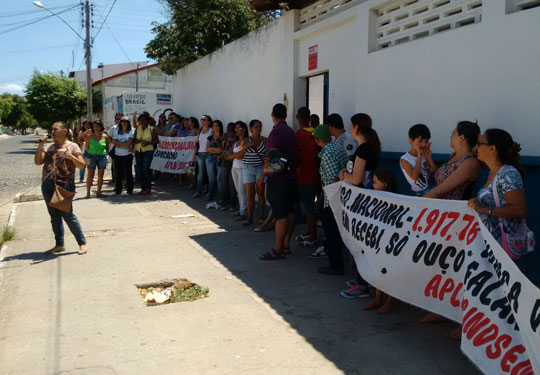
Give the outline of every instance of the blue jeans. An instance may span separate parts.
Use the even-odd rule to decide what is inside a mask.
[[[51,220],[52,228],[55,236],[56,246],[64,246],[64,229],[62,219],[64,220],[80,246],[86,244],[86,240],[79,222],[77,218],[73,213],[73,207],[67,212],[61,211],[48,205],[54,193],[55,188],[55,184],[53,180],[46,180],[42,182],[42,192]],[[57,183],[62,187],[70,191],[75,191],[75,186],[72,182],[67,184]]]
[[[208,200],[213,200],[214,198],[216,186],[216,159],[211,154],[207,153],[199,153],[197,157],[197,161],[198,165],[199,173],[197,177],[197,192],[202,195],[203,191],[203,188],[205,180],[205,176],[207,173],[209,182],[208,195]]]
[[[150,168],[153,157],[154,151],[135,152],[136,166],[136,174],[139,178],[142,190],[151,190],[151,184],[152,172]]]

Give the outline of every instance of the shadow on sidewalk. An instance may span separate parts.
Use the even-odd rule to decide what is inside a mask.
[[[19,260],[24,261],[28,260],[32,261],[31,265],[53,260],[57,259],[60,257],[71,255],[78,255],[78,252],[65,252],[54,254],[47,254],[43,251],[41,252],[36,252],[24,253],[11,256],[4,257],[0,263],[0,266],[5,263],[15,260]]]
[[[346,374],[451,374],[470,375],[479,373],[461,353],[459,342],[444,339],[444,333],[455,326],[451,323],[432,325],[419,325],[418,320],[426,312],[401,302],[397,304],[396,311],[388,315],[381,315],[375,312],[363,310],[363,306],[370,299],[343,299],[338,292],[346,287],[345,281],[354,277],[350,274],[345,276],[327,276],[316,273],[318,266],[327,265],[327,259],[312,259],[308,256],[315,248],[303,248],[291,242],[292,255],[283,260],[265,261],[258,260],[258,255],[269,250],[273,246],[274,231],[260,233],[254,232],[255,225],[245,227],[233,220],[229,212],[205,209],[204,199],[191,199],[191,191],[184,189],[171,193],[174,198],[182,200],[194,211],[198,211],[225,230],[224,232],[197,235],[190,237],[262,299],[308,342]],[[304,228],[301,224],[295,231],[296,235]]]

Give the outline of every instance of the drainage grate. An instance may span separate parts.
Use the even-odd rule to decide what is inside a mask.
[[[208,297],[209,289],[194,283],[186,279],[173,279],[153,283],[149,283],[136,285],[140,294],[147,306],[152,306],[189,301],[193,301]]]

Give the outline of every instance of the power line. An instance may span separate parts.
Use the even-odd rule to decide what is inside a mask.
[[[93,39],[97,38],[104,24],[106,23],[107,19],[113,8],[116,3],[117,0],[114,0],[107,14],[103,20],[103,21],[95,35]],[[100,13],[98,9],[98,11],[100,14],[101,16],[101,11]]]
[[[53,49],[69,47],[76,47],[82,45],[82,43],[77,43],[79,44],[73,44],[59,45],[46,47],[29,49],[16,50],[2,51],[2,54],[13,53],[18,53],[31,52],[43,50]]]
[[[0,18],[14,17],[22,15],[26,15],[34,13],[42,12],[42,10],[38,9],[34,10],[28,11],[22,11],[10,12],[0,13]],[[72,5],[67,5],[52,7],[48,8],[52,10],[59,9],[60,9],[73,6],[77,6],[80,4],[70,4]]]
[[[109,31],[111,35],[123,53],[134,68],[135,66],[132,61],[129,57],[120,43],[112,31],[107,23],[105,23],[105,25]]]
[[[50,14],[52,15],[45,16],[41,18],[33,20],[22,25],[6,30],[0,32],[0,36],[1,35],[20,29],[24,27],[32,25],[41,21],[55,16],[56,15],[54,14]],[[55,14],[56,14],[61,14],[73,9],[74,8],[80,6],[78,5],[77,5]]]

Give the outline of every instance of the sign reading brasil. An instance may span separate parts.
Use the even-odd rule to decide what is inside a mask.
[[[197,137],[193,136],[187,137],[165,137],[159,136],[159,143],[157,149],[155,150],[151,165],[151,169],[163,172],[179,174],[180,173],[185,173],[186,168],[193,159],[196,147]]]
[[[359,273],[373,286],[401,300],[441,315],[462,324],[461,350],[484,374],[540,375],[540,290],[527,279],[491,235],[474,211],[467,207],[467,202],[429,199],[405,196],[384,192],[362,189],[345,182],[338,182],[325,188],[343,240],[354,257]]]

